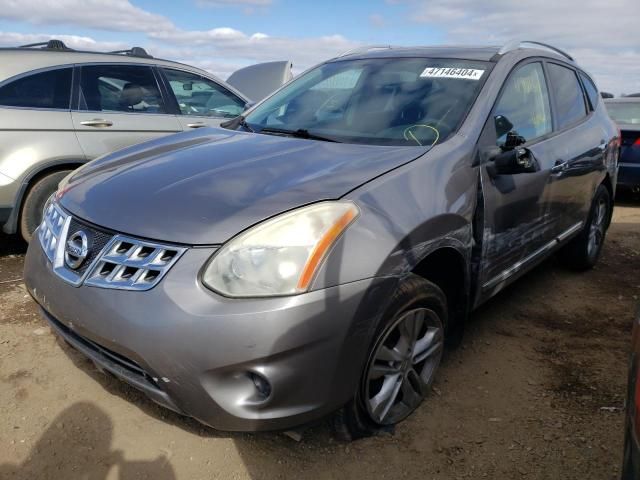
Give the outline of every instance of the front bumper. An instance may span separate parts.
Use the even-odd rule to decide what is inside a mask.
[[[206,289],[197,281],[199,271],[211,254],[213,249],[195,248],[187,251],[155,288],[141,292],[109,289],[87,286],[75,287],[65,282],[54,273],[38,242],[31,242],[25,261],[25,282],[30,293],[41,306],[48,320],[59,334],[99,365],[145,393],[154,401],[220,430],[245,431],[288,429],[316,420],[336,409],[350,399],[356,390],[375,327],[385,306],[380,298],[389,298],[397,280],[391,278],[364,280],[292,297],[253,299],[227,299]],[[260,396],[248,372],[258,373],[269,381],[272,393],[265,399]]]

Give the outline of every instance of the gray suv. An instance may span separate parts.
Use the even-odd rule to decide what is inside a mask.
[[[351,439],[388,428],[410,415],[428,394],[447,342],[457,343],[469,313],[560,248],[563,259],[575,269],[588,269],[597,263],[612,212],[620,137],[590,77],[565,52],[532,42],[496,48],[381,48],[352,51],[309,70],[224,127],[185,133],[132,147],[87,164],[59,186],[25,258],[25,282],[46,320],[58,334],[100,366],[167,407],[223,430],[292,429],[334,412],[336,431]]]
[[[80,52],[69,49],[60,40],[16,48],[0,49],[0,224],[7,234],[19,231],[27,241],[41,220],[44,202],[55,190],[60,180],[81,164],[115,150],[161,136],[195,128],[219,125],[223,120],[239,115],[251,100],[237,90],[206,72],[186,65],[154,58],[138,47],[126,51],[106,53]],[[233,76],[240,82],[253,92],[272,92],[290,78],[289,62],[271,62],[239,71]]]

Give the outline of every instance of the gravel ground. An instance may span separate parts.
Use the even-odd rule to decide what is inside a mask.
[[[0,236],[0,479],[263,479],[282,478],[311,479],[377,478],[456,479],[460,478],[525,479],[616,479],[619,475],[623,437],[624,397],[631,322],[640,291],[640,203],[629,202],[617,208],[601,262],[593,271],[577,275],[562,268],[555,259],[549,260],[474,313],[461,348],[448,352],[431,395],[417,412],[397,428],[395,434],[366,439],[347,445],[333,440],[326,425],[312,428],[299,444],[280,434],[231,434],[217,432],[161,408],[121,382],[100,373],[79,354],[59,342],[39,316],[20,279],[25,246],[14,237]]]

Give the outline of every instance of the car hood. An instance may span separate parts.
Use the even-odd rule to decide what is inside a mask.
[[[80,168],[68,181],[61,191],[60,202],[65,209],[84,220],[119,232],[150,239],[194,245],[217,244],[222,243],[246,228],[279,213],[313,202],[338,198],[371,179],[418,157],[429,149],[420,147],[376,146],[345,144],[215,129],[202,129],[194,132],[175,135],[125,149],[94,161]]]

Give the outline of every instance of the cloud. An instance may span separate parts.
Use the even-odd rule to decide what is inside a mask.
[[[147,41],[140,44],[154,56],[172,59],[203,67],[225,78],[234,69],[256,62],[279,60],[291,60],[294,64],[294,71],[299,72],[359,44],[340,35],[299,38],[272,35],[262,32],[247,33],[230,27],[219,27],[208,30],[192,30],[180,29],[166,17],[137,7],[128,0],[46,0],[5,0],[0,11],[0,19],[21,21],[37,25],[67,25],[100,30],[138,32],[146,33]],[[53,37],[62,39],[72,48],[104,51],[127,48],[131,46],[118,43],[99,42],[91,38],[71,35],[54,35]],[[272,0],[195,0],[213,6],[238,5],[249,8],[263,8],[272,4]],[[48,40],[51,36],[44,34],[24,35],[6,32],[0,38],[7,45],[16,45]]]
[[[386,23],[384,17],[380,14],[374,13],[370,15],[369,16],[369,21],[371,25],[377,28],[381,28],[385,26]]]
[[[22,21],[38,25],[80,25],[84,27],[114,31],[147,32],[159,29],[168,29],[175,28],[172,22],[164,16],[152,13],[133,5],[127,0],[110,0],[106,2],[102,0],[4,0],[0,9],[0,19]]]
[[[414,22],[433,25],[444,31],[448,42],[468,44],[502,44],[511,39],[516,38],[545,41],[566,49],[579,61],[582,66],[593,74],[600,87],[606,90],[618,92],[640,91],[640,76],[636,65],[640,65],[640,35],[636,35],[638,16],[630,13],[637,10],[637,0],[563,0],[541,4],[540,0],[483,0],[394,0],[394,3],[403,3],[408,10],[408,18]]]
[[[263,7],[271,5],[273,3],[272,0],[197,0],[197,4],[205,6],[240,6],[259,7]]]
[[[216,65],[225,60],[231,60],[231,64],[245,66],[249,63],[278,60],[292,60],[295,72],[300,72],[318,63],[359,45],[359,44],[340,35],[333,35],[318,37],[297,38],[272,36],[259,32],[248,34],[232,28],[217,28],[206,31],[195,31],[173,30],[149,33],[149,37],[155,41],[160,48],[171,46],[175,55],[171,58],[178,58],[189,63],[201,63],[207,59],[214,59]],[[150,47],[153,53],[156,47]]]

